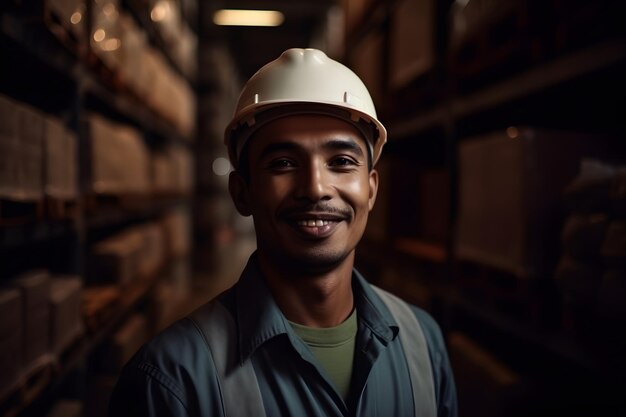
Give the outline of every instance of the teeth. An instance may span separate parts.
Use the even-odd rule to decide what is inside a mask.
[[[317,219],[318,220],[303,220],[297,221],[298,226],[311,227],[319,227],[327,225],[331,222],[328,222],[330,221]]]

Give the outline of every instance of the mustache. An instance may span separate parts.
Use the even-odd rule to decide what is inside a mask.
[[[318,203],[299,206],[289,207],[281,211],[281,216],[289,217],[301,215],[311,213],[315,213],[326,214],[340,217],[347,218],[351,217],[351,210],[347,208],[333,206],[333,205],[328,203],[318,202]]]

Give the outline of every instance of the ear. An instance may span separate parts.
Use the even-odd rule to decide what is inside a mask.
[[[252,213],[250,207],[249,190],[248,185],[239,172],[234,171],[229,174],[229,192],[238,212],[243,216],[250,216]]]
[[[369,197],[368,201],[369,207],[369,212],[373,209],[376,199],[379,181],[379,177],[378,172],[373,168],[369,173]]]

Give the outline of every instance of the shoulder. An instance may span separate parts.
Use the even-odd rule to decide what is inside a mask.
[[[185,391],[189,381],[198,382],[216,376],[215,365],[211,351],[208,347],[205,338],[196,321],[189,317],[185,317],[158,334],[141,348],[128,363],[125,368],[126,373],[143,373],[145,377],[155,379],[168,386],[174,391]]]
[[[391,300],[393,303],[403,305],[402,311],[410,311],[415,317],[424,336],[433,365],[435,367],[439,366],[442,359],[446,354],[446,345],[439,325],[431,315],[423,309],[416,306],[405,301],[396,295],[372,285],[371,288],[383,299]]]
[[[132,398],[137,407],[150,408],[150,404],[163,404],[164,414],[174,416],[191,414],[196,415],[198,410],[219,410],[219,382],[213,357],[200,330],[195,322],[188,317],[178,321],[145,344],[125,366],[121,374],[111,402],[111,410],[120,410],[129,411],[128,400]],[[173,411],[178,408],[185,410],[184,414]],[[135,415],[155,415],[141,412]],[[132,414],[120,413],[124,416]]]
[[[430,349],[433,353],[437,353],[443,351],[446,349],[444,340],[440,326],[430,314],[424,310],[409,303],[409,306],[415,315],[422,328],[424,334]]]
[[[211,352],[207,347],[201,333],[193,321],[189,318],[183,318],[160,333],[142,347],[134,356],[125,367],[124,372],[128,374],[142,374],[145,378],[154,379],[168,386],[175,392],[184,390],[185,380],[194,379],[201,368],[205,372],[211,372],[214,368]]]
[[[370,286],[379,297],[384,301],[385,299],[391,301],[395,304],[404,305],[403,310],[409,309],[416,318],[428,342],[430,348],[431,346],[440,348],[443,341],[442,333],[438,324],[430,314],[421,308],[407,302],[398,296],[390,292],[370,284]],[[389,307],[388,302],[384,303]]]

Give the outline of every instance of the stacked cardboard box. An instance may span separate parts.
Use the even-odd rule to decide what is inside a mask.
[[[97,243],[92,249],[89,266],[90,273],[89,274],[91,280],[98,283],[109,282],[113,282],[122,285],[127,285],[134,281],[138,276],[139,266],[144,243],[143,235],[137,229],[129,230],[113,236]]]
[[[0,95],[0,197],[5,198],[13,197],[16,193],[18,157],[18,144],[17,103],[7,97]]]
[[[105,0],[94,2],[92,9],[92,29],[90,39],[91,45],[91,49],[102,61],[110,70],[118,70],[122,63],[122,34],[120,26],[120,17],[119,2],[116,0]]]
[[[151,6],[151,14],[157,30],[164,42],[167,51],[183,74],[190,78],[194,78],[196,73],[195,60],[197,39],[195,35],[181,16],[179,2],[172,0],[153,0]]]
[[[44,185],[45,194],[50,197],[62,200],[76,200],[78,192],[78,169],[77,140],[76,135],[71,132],[57,119],[48,117],[45,122],[44,155],[45,172]]]
[[[2,398],[4,393],[11,388],[18,375],[21,363],[23,320],[22,294],[19,290],[5,288],[0,290],[0,398]]]
[[[594,336],[600,332],[604,335],[606,327],[616,326],[619,328],[626,324],[626,308],[624,302],[626,298],[626,223],[626,167],[619,167],[596,160],[584,160],[581,165],[580,174],[566,188],[565,196],[570,212],[562,232],[563,253],[555,277],[562,292],[565,310],[566,325],[579,335],[589,339],[605,340],[604,336],[599,339]],[[609,343],[615,346],[626,346],[626,338],[617,336]]]
[[[52,352],[58,354],[64,350],[83,333],[83,327],[81,307],[81,300],[82,280],[78,277],[69,276],[65,277],[52,276],[49,296],[50,310],[50,344]]]
[[[392,15],[392,22],[390,26],[390,60],[389,69],[390,79],[389,83],[392,88],[401,88],[431,69],[435,62],[435,2],[431,0],[402,0]]]
[[[167,251],[170,245],[166,242],[167,230],[158,222],[134,226],[101,241],[95,244],[92,249],[89,266],[91,279],[96,282],[112,282],[122,285],[126,285],[139,278],[153,278],[168,257]]]
[[[119,195],[132,194],[145,194],[151,191],[150,171],[150,156],[145,143],[137,130],[129,126],[113,122],[93,113],[88,118],[85,124],[90,143],[91,190],[98,194],[115,194]]]
[[[552,275],[559,255],[559,236],[563,218],[564,203],[562,194],[567,184],[575,177],[581,158],[605,152],[609,142],[606,138],[574,133],[510,127],[507,131],[464,140],[459,147],[459,208],[456,247],[456,253],[459,258],[484,264],[523,277],[547,277]]]
[[[122,35],[121,53],[122,55],[122,64],[119,69],[120,76],[125,85],[139,97],[144,97],[149,93],[150,85],[150,80],[146,78],[149,71],[147,67],[148,63],[143,60],[143,52],[148,48],[148,44],[145,33],[139,27],[133,17],[122,12],[119,18],[119,24]]]
[[[378,109],[382,109],[382,102],[385,92],[384,66],[385,60],[384,56],[385,50],[385,38],[382,33],[371,33],[365,37],[353,51],[350,60],[352,69],[362,80],[366,84],[374,103]]]
[[[193,159],[189,151],[186,147],[179,145],[171,145],[153,153],[151,158],[152,170],[152,188],[157,193],[172,193],[185,195],[191,193],[194,183],[194,168]]]
[[[174,258],[184,256],[190,253],[191,245],[191,222],[189,210],[183,207],[170,210],[162,219],[162,225],[164,229],[166,244],[170,256]]]
[[[151,164],[152,186],[153,191],[157,194],[164,194],[173,193],[176,188],[176,170],[175,161],[173,161],[169,152],[162,150],[152,152]]]
[[[6,97],[0,95],[0,119],[3,125],[0,129],[0,197],[20,201],[39,201],[43,196],[43,152],[44,118],[42,114],[30,107]]]
[[[23,299],[22,309],[22,316],[24,320],[22,334],[22,365],[23,369],[27,369],[37,360],[49,352],[49,334],[50,330],[49,326],[50,310],[49,298],[50,288],[50,277],[47,271],[41,270],[34,270],[23,274],[15,279],[14,284],[20,291]]]
[[[153,277],[164,263],[166,256],[164,234],[163,228],[156,223],[148,223],[148,224],[137,226],[136,230],[142,235],[143,241],[142,247],[138,262],[138,276],[143,277]]]

